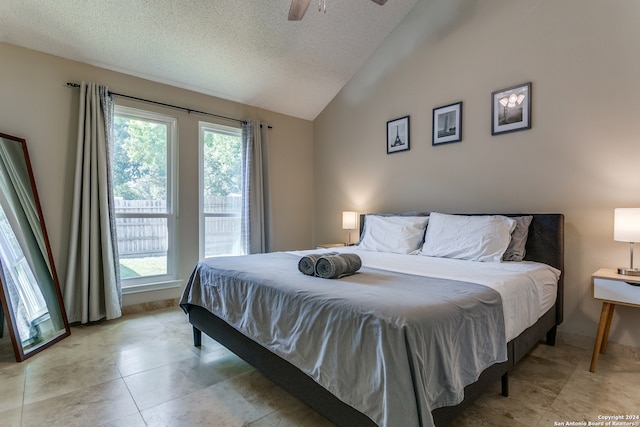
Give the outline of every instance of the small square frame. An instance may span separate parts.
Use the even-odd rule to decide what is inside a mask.
[[[531,82],[527,82],[519,85],[493,92],[491,96],[492,100],[492,135],[512,132],[526,130],[531,128],[531,100],[532,96],[531,89]]]
[[[398,152],[406,151],[410,149],[410,116],[398,118],[387,122],[387,154],[390,154]]]
[[[432,146],[450,143],[459,142],[462,140],[462,101],[448,105],[439,107],[433,109],[432,132]]]

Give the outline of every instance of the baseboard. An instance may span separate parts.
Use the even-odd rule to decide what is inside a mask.
[[[122,309],[122,314],[126,315],[144,313],[144,312],[162,309],[176,307],[178,306],[179,298],[173,298],[175,299],[170,299],[148,302],[123,306]]]

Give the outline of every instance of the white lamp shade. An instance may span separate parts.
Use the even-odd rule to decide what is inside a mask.
[[[342,228],[346,230],[352,230],[356,229],[357,221],[357,212],[351,211],[343,211],[342,216]]]
[[[640,242],[640,208],[616,208],[614,211],[614,241],[631,242]]]

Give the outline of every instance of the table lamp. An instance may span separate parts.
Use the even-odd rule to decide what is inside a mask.
[[[355,230],[357,225],[357,212],[351,211],[343,211],[342,216],[342,228],[345,230],[349,230],[348,233],[347,246],[351,245],[350,240],[350,230]]]
[[[640,208],[616,208],[614,211],[614,241],[630,242],[630,267],[622,267],[618,268],[618,273],[624,275],[631,275],[633,276],[640,275],[640,270],[633,265],[633,260],[634,242],[640,242]]]

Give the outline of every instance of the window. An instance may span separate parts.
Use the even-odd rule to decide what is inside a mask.
[[[153,283],[165,282],[176,278],[175,227],[176,222],[174,150],[175,132],[175,118],[139,110],[117,106],[114,119],[114,142],[111,154],[112,180],[116,221],[116,229],[120,272],[123,288]]]
[[[200,167],[200,256],[205,257],[244,254],[241,239],[242,179],[242,130],[238,128],[199,122]]]

